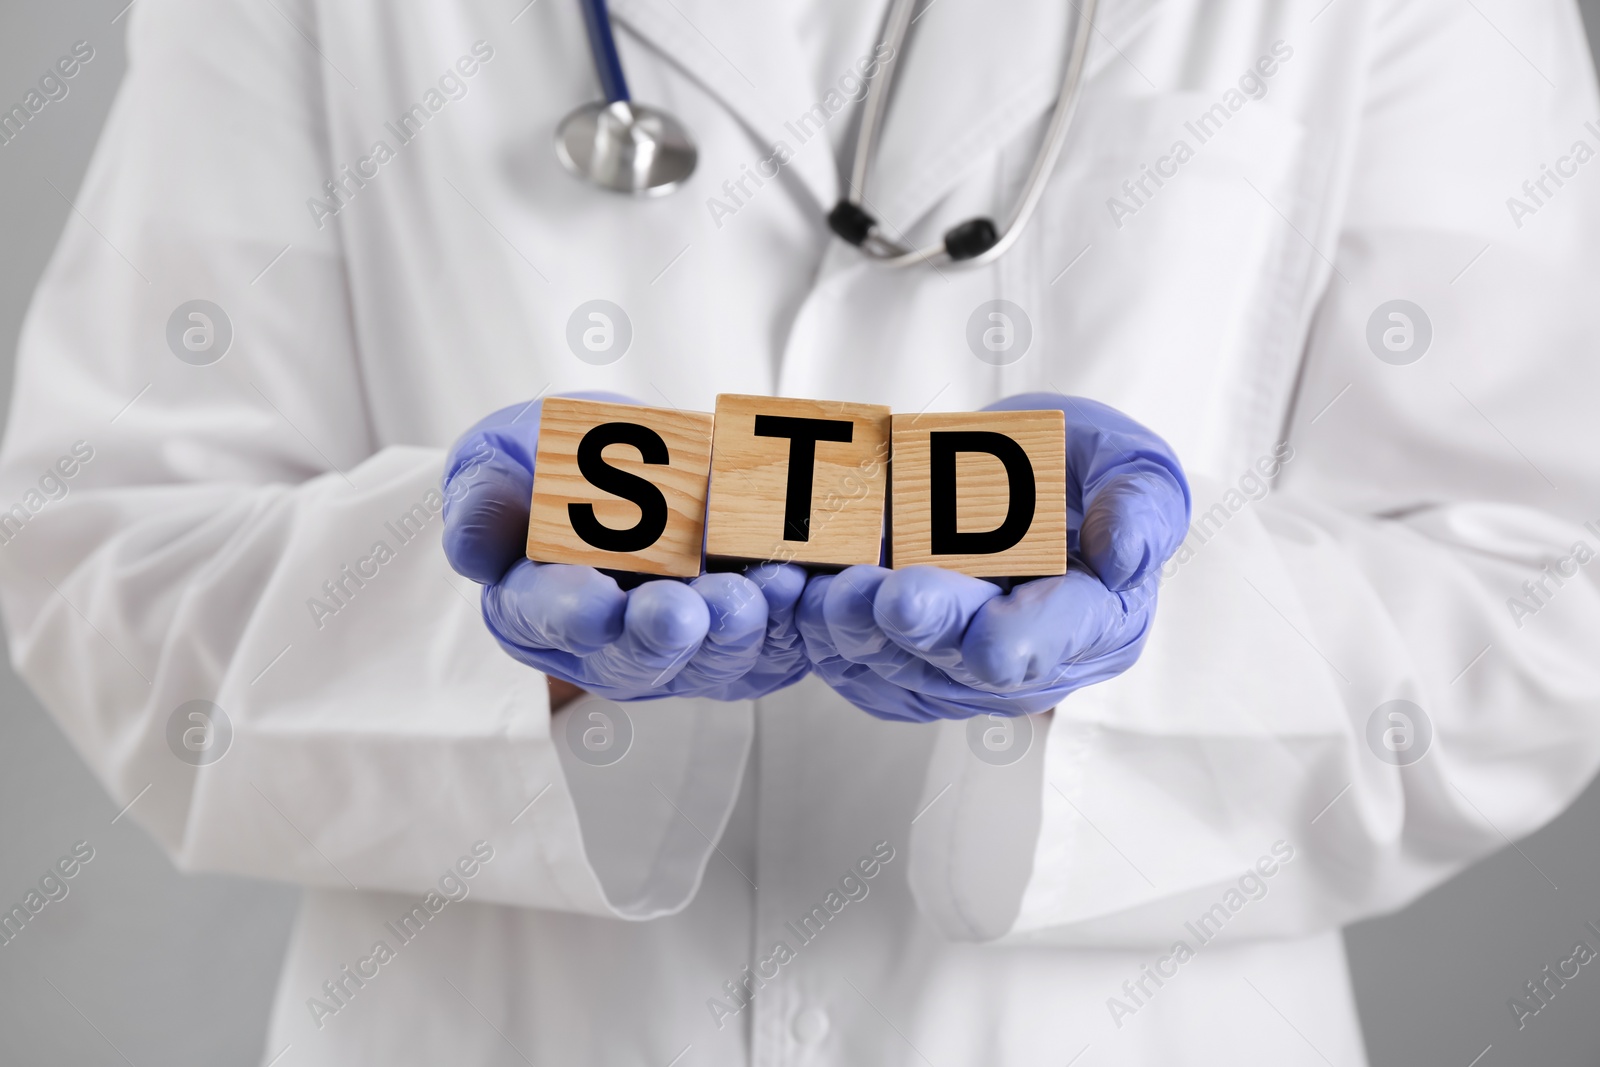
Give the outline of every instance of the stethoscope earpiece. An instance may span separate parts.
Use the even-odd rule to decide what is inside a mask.
[[[877,220],[860,206],[868,201],[869,178],[897,65],[909,33],[917,0],[893,0],[885,21],[884,43],[889,56],[869,82],[857,136],[848,195],[829,212],[828,221],[834,232],[883,267],[904,267],[945,262],[979,265],[997,260],[1015,243],[1036,208],[1065,142],[1081,91],[1097,0],[1081,0],[1074,20],[1063,77],[1048,127],[1018,200],[1002,228],[986,216],[970,219],[948,230],[938,243],[915,249],[887,234]]]
[[[1000,234],[991,218],[977,217],[956,225],[943,235],[941,248],[950,261],[959,262],[974,259],[986,253],[1000,241]],[[830,228],[836,235],[850,245],[867,250],[864,246],[877,235],[878,222],[874,217],[849,199],[840,199],[828,214],[827,221]]]

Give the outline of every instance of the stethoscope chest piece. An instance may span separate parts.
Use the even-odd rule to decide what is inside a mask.
[[[567,170],[604,188],[640,196],[658,196],[671,191],[691,176],[697,164],[698,151],[683,126],[668,113],[627,100],[596,101],[576,109],[563,120],[556,132],[557,155]]]

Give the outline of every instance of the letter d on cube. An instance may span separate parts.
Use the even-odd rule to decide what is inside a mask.
[[[892,565],[897,568],[926,563],[980,577],[1044,577],[1067,572],[1067,546],[1064,415],[1058,410],[1041,411],[899,415],[893,416]]]

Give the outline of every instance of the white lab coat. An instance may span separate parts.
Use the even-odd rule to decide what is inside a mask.
[[[188,870],[233,872],[306,885],[263,1058],[283,1064],[1295,1064],[1364,1062],[1338,927],[1400,904],[1561,811],[1600,763],[1600,591],[1578,560],[1524,613],[1507,607],[1543,566],[1600,544],[1596,337],[1600,166],[1569,155],[1599,111],[1576,9],[1568,0],[1103,0],[1078,124],[1031,229],[997,266],[885,273],[830,239],[821,221],[840,185],[826,136],[799,145],[786,125],[819,100],[762,4],[618,0],[613,6],[635,95],[678,113],[699,139],[700,167],[689,187],[663,200],[630,201],[579,184],[553,158],[554,124],[595,89],[575,4],[505,0],[145,0],[130,11],[130,73],[26,326],[0,481],[0,507],[24,508],[0,553],[12,657],[114,796]],[[631,705],[632,751],[608,768],[575,761],[540,676],[505,657],[481,626],[475,589],[445,566],[436,516],[408,540],[390,526],[436,489],[444,449],[473,420],[507,403],[583,387],[709,411],[718,392],[767,392],[963,411],[1027,389],[1086,395],[1116,406],[1165,435],[1188,466],[1203,527],[1168,572],[1152,637],[1138,666],[1036,718],[1028,756],[1003,768],[973,758],[964,724],[908,725],[871,720],[812,679],[756,704],[677,700]],[[917,23],[870,196],[887,223],[918,238],[1010,203],[1054,95],[1068,4],[943,0]],[[194,298],[222,305],[235,329],[231,352],[210,367],[175,359],[164,336],[173,309]],[[1025,357],[999,369],[974,357],[965,335],[972,310],[996,297],[1025,309],[1034,338]],[[1425,759],[1402,769],[1375,757],[1366,730],[1378,705],[1403,697],[1424,708],[1434,735]],[[166,737],[173,710],[197,698],[224,708],[234,733],[224,759],[197,769],[175,758]],[[564,334],[574,308],[599,297],[626,309],[632,347],[608,367],[575,359]],[[1423,307],[1434,337],[1421,361],[1391,366],[1368,348],[1368,318],[1393,298]],[[408,943],[390,928],[481,840],[493,855]],[[893,854],[808,944],[789,930],[876,846]],[[307,605],[383,540],[393,555],[328,618]],[[319,229],[307,204],[346,163],[376,173]],[[1229,109],[1227,90],[1280,40],[1290,48],[1259,98]],[[794,158],[733,205],[720,188],[783,140]],[[457,99],[426,93],[479,40],[493,50]],[[29,490],[80,439],[94,451],[55,500]],[[747,964],[775,974],[737,1014],[726,986]],[[409,145],[385,127],[414,103],[439,105]],[[1228,114],[1204,145],[1184,125],[1220,102]],[[1569,175],[1534,200],[1521,187],[1547,163]],[[1176,174],[1131,196],[1145,164]],[[380,139],[395,158],[361,165]],[[762,964],[781,938],[795,958]],[[1277,469],[1269,495],[1250,472]]]

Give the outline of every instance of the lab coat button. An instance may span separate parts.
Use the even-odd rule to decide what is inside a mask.
[[[795,1039],[802,1044],[814,1044],[821,1041],[829,1033],[830,1021],[826,1012],[818,1008],[808,1008],[799,1012],[794,1018],[792,1024],[792,1032]]]

